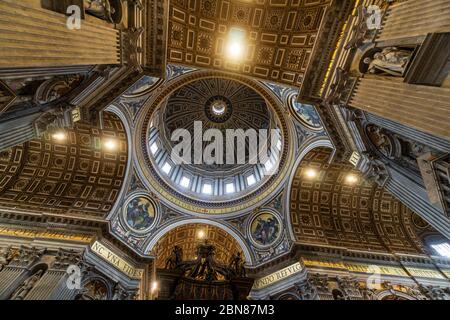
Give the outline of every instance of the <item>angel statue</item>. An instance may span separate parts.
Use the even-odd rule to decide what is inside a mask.
[[[396,47],[386,47],[380,52],[375,53],[372,58],[368,57],[363,60],[365,64],[369,65],[368,72],[372,74],[385,74],[398,77],[402,77],[411,58],[412,52],[407,50],[400,49]]]

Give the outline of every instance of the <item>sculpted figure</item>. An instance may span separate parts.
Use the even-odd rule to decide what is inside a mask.
[[[235,274],[237,276],[241,277],[245,277],[245,272],[244,263],[240,252],[237,252],[239,253],[233,255],[230,260],[229,267]]]
[[[167,260],[166,259],[165,269],[174,269],[182,262],[182,258],[183,252],[182,248],[178,246],[174,246],[173,250],[171,254]]]
[[[9,263],[13,258],[13,253],[10,247],[7,248],[1,251],[0,256],[0,271],[2,271],[4,267],[8,265]]]
[[[24,281],[24,282],[14,293],[11,297],[11,300],[23,300],[27,295],[33,288],[43,275],[43,270],[39,270],[39,271]]]
[[[364,63],[369,64],[368,72],[373,74],[377,73],[386,74],[398,77],[402,77],[409,61],[411,57],[411,52],[407,50],[402,50],[396,47],[388,47],[379,52],[375,53],[372,59],[368,57],[364,59]]]
[[[109,1],[110,0],[85,0],[84,3],[84,7],[87,13],[88,13],[102,19],[106,20],[110,22],[113,22],[112,16],[115,12],[115,10],[111,5]]]

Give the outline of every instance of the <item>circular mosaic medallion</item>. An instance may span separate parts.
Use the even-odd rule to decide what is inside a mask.
[[[267,247],[273,245],[280,237],[282,229],[280,221],[277,216],[276,216],[270,212],[261,212],[256,215],[251,221],[249,229],[250,237],[255,244],[262,247]]]
[[[429,226],[428,222],[427,222],[418,215],[414,213],[412,215],[412,221],[415,227],[419,229],[424,229],[428,227]]]
[[[156,220],[157,208],[153,200],[145,196],[136,196],[127,201],[126,205],[124,207],[124,219],[128,226],[133,230],[140,232],[144,232],[150,229]]]

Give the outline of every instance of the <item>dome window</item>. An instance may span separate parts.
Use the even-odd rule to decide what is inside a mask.
[[[254,175],[252,173],[249,177],[248,175],[246,179],[247,181],[247,185],[250,186],[251,186],[256,183],[256,180]]]
[[[172,168],[172,166],[167,162],[166,161],[162,167],[162,171],[168,175],[169,175],[170,172]]]
[[[202,192],[204,194],[210,194],[208,195],[212,194],[212,185],[208,183],[206,183],[203,185]]]
[[[227,183],[226,186],[226,193],[229,194],[234,193],[235,191],[235,187],[233,183]]]
[[[190,184],[190,179],[188,177],[184,176],[183,176],[180,182],[180,185],[185,188],[188,188]]]

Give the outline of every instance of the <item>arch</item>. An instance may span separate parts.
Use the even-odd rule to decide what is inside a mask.
[[[149,253],[153,250],[155,246],[162,237],[171,231],[180,226],[191,224],[202,224],[214,226],[219,228],[223,230],[236,240],[243,252],[245,260],[248,265],[252,265],[254,263],[254,259],[248,247],[245,242],[239,234],[230,227],[223,224],[217,221],[203,218],[191,218],[177,221],[165,226],[165,227],[160,229],[146,246],[144,252]]]
[[[121,189],[114,205],[108,214],[107,219],[110,219],[113,214],[116,213],[122,204],[122,201],[126,194],[127,189],[131,175],[130,174],[132,166],[133,150],[133,144],[132,146],[133,136],[131,126],[132,121],[127,113],[123,111],[121,107],[111,104],[113,105],[108,106],[105,111],[110,112],[116,115],[121,121],[124,127],[126,133],[127,143],[127,152],[128,154],[126,167],[123,181]]]
[[[288,227],[289,235],[294,242],[295,238],[292,228],[290,210],[290,205],[289,207],[290,200],[291,188],[293,180],[295,176],[295,172],[303,159],[309,152],[316,148],[324,147],[325,148],[330,148],[331,150],[335,150],[330,140],[321,136],[320,138],[314,138],[310,141],[306,141],[298,151],[299,154],[292,168],[293,168],[288,182],[286,195],[285,198],[286,218]]]

